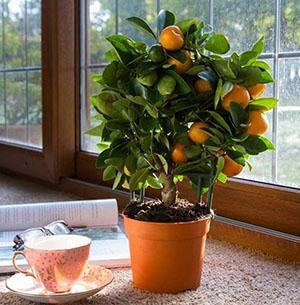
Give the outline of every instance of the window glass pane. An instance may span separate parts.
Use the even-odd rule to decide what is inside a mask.
[[[4,28],[4,51],[5,63],[6,67],[14,68],[22,66],[25,66],[25,13],[24,15],[25,7],[25,0],[3,0],[4,10],[4,20],[3,24]]]
[[[0,138],[4,138],[5,136],[5,113],[4,96],[4,92],[3,87],[4,89],[3,79],[4,81],[3,73],[0,73]]]
[[[41,20],[40,16],[41,8],[41,2],[34,0],[27,0],[27,32],[28,30],[27,39],[27,50],[28,56],[27,54],[28,59],[27,66],[41,66]]]
[[[0,69],[3,69],[3,53],[4,47],[3,34],[4,30],[3,26],[4,12],[4,7],[1,1],[0,2]]]
[[[87,81],[86,94],[87,98],[86,99],[86,103],[83,108],[87,110],[81,112],[82,130],[83,131],[81,139],[81,144],[83,151],[98,152],[96,144],[100,141],[97,137],[95,137],[84,134],[84,132],[99,124],[99,121],[94,120],[93,117],[96,113],[95,113],[93,108],[90,103],[89,97],[95,94],[99,93],[100,88],[99,84],[97,84],[91,80],[92,75],[102,73],[103,69],[100,68],[96,69],[88,69],[86,73],[87,73],[87,79],[91,81]]]
[[[87,11],[89,12],[87,15],[87,23],[90,29],[87,33],[87,41],[90,42],[86,45],[87,49],[87,63],[96,64],[105,62],[104,54],[110,47],[108,42],[104,38],[104,37],[115,33],[116,25],[115,5],[115,1],[109,0],[104,1],[98,0],[89,0],[90,5],[87,5]]]
[[[278,143],[277,147],[278,163],[277,165],[278,169],[278,182],[281,184],[300,187],[300,130],[300,105],[299,101],[300,91],[300,58],[290,58],[288,59],[281,59],[279,62],[279,73],[280,105],[278,108]]]
[[[160,3],[160,8],[169,10],[175,14],[178,21],[187,18],[193,17],[197,17],[201,20],[208,22],[209,10],[209,1],[205,0],[197,0],[199,1],[192,0],[188,0],[184,1],[180,0],[161,0]]]
[[[0,140],[3,141],[25,144],[31,146],[42,147],[42,136],[41,125],[42,121],[41,70],[41,0],[0,0],[0,61],[0,75],[1,79],[0,88]]]
[[[42,140],[42,107],[41,100],[42,102],[41,89],[41,72],[39,71],[28,72],[28,97],[29,101],[28,110],[28,141],[30,145],[41,147],[42,143],[41,138]]]
[[[213,0],[214,5],[213,24],[215,30],[225,33],[228,37],[230,41],[232,50],[238,52],[242,52],[245,48],[249,48],[253,43],[263,35],[266,37],[266,43],[265,52],[270,52],[274,51],[274,37],[275,15],[276,1],[274,0],[255,1],[251,0]]]
[[[280,49],[282,51],[291,51],[300,50],[300,17],[299,19],[300,13],[300,0],[281,0],[281,27],[280,36],[281,34]]]
[[[17,142],[26,142],[26,125],[27,121],[26,110],[26,77],[24,72],[19,72],[15,73],[7,73],[6,78],[6,110],[7,132],[7,137],[9,141]]]

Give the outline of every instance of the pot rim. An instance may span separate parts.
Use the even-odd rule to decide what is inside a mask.
[[[143,223],[152,224],[163,226],[170,225],[189,225],[191,224],[200,222],[205,220],[209,220],[213,219],[213,215],[214,214],[210,213],[196,220],[181,222],[155,222],[149,221],[139,220],[132,218],[129,217],[123,213],[120,215],[124,218],[130,219],[131,221]]]

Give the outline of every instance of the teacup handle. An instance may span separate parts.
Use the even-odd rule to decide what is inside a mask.
[[[19,255],[23,256],[27,261],[25,254],[23,252],[19,251],[15,251],[13,256],[12,261],[14,268],[19,272],[26,275],[27,276],[31,276],[35,278],[34,274],[33,273],[33,272],[28,271],[24,270],[17,266],[16,261],[17,256]]]

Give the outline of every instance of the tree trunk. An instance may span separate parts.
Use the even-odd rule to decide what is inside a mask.
[[[161,195],[163,203],[170,205],[175,204],[176,202],[177,193],[177,189],[176,185],[173,181],[173,177],[168,177],[165,182],[162,191]]]

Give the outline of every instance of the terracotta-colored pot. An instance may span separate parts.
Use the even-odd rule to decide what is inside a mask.
[[[148,222],[136,220],[124,216],[125,229],[127,233],[130,247],[133,283],[134,287],[154,292],[163,293],[177,293],[189,289],[195,289],[199,287],[202,273],[205,248],[206,238],[210,225],[211,215],[203,219],[189,222],[167,223],[162,223]]]

